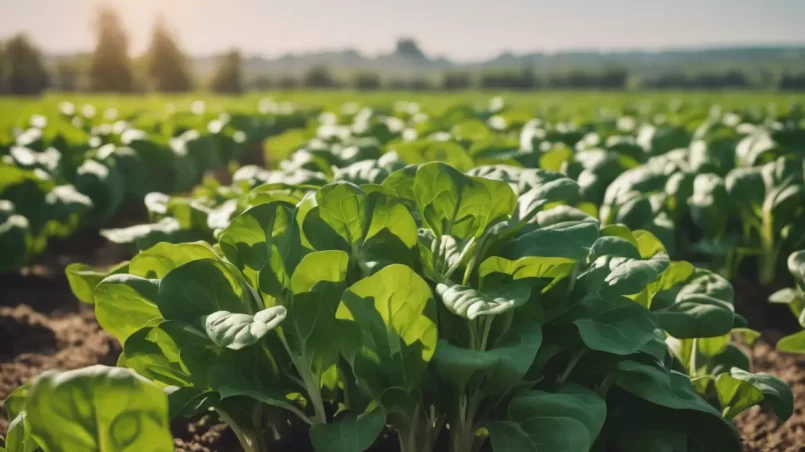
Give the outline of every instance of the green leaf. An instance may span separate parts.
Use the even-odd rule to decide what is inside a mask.
[[[795,282],[800,289],[800,290],[805,291],[805,250],[801,250],[790,255],[787,260],[787,264],[789,271],[794,278]]]
[[[520,391],[510,400],[504,418],[486,422],[493,448],[497,452],[517,451],[540,452],[556,451],[577,452],[589,452],[603,426],[606,416],[606,404],[597,394],[585,388],[575,385],[566,385],[559,388],[553,393],[534,390]]]
[[[195,353],[209,360],[213,353],[207,348],[213,345],[207,335],[182,322],[169,320],[167,321],[155,321],[131,334],[123,345],[123,352],[121,356],[126,367],[130,368],[139,374],[163,385],[170,386],[189,387],[204,384],[205,377],[203,369],[195,368],[191,369],[186,361],[189,353]]]
[[[588,296],[575,306],[565,315],[570,318],[575,318],[572,322],[578,329],[582,340],[589,349],[620,355],[629,355],[636,352],[656,337],[654,331],[657,326],[657,320],[651,312],[628,299],[617,297],[604,299],[597,296]]]
[[[343,322],[345,337],[357,334],[360,339],[358,343],[348,349],[347,357],[359,382],[363,383],[371,394],[378,395],[390,387],[416,388],[435,350],[438,339],[436,319],[436,306],[428,284],[412,270],[406,266],[395,264],[384,268],[378,272],[357,282],[345,291],[335,316]]]
[[[783,352],[792,353],[805,353],[805,330],[786,336],[779,340],[776,345],[776,349]]]
[[[302,254],[299,233],[295,218],[297,209],[291,204],[279,200],[250,208],[234,218],[219,237],[219,243],[224,254],[236,267],[242,271],[251,285],[259,288],[262,292],[275,297],[281,296],[289,288],[291,275]]]
[[[68,265],[65,269],[65,273],[72,292],[82,303],[95,304],[94,291],[96,287],[103,279],[112,274],[124,272],[128,269],[128,261],[105,271],[96,270],[85,264],[75,263]]]
[[[530,297],[531,292],[527,285],[515,284],[486,294],[470,287],[456,284],[449,284],[439,283],[436,287],[436,292],[441,298],[443,303],[449,311],[466,319],[473,320],[480,316],[493,316],[515,308],[527,302]]]
[[[200,259],[213,259],[217,257],[211,247],[206,242],[199,242],[175,244],[161,242],[139,253],[129,262],[129,273],[136,276],[152,279],[162,279],[173,269],[188,262]]]
[[[28,396],[30,384],[30,382],[26,382],[15,389],[6,398],[3,403],[7,419],[12,420],[19,416],[25,409],[25,402]]]
[[[747,382],[733,377],[727,373],[722,373],[717,376],[715,385],[719,401],[723,411],[723,415],[726,419],[731,420],[738,414],[762,402],[764,398],[760,390]]]
[[[719,413],[697,394],[688,377],[675,371],[669,371],[654,365],[649,365],[627,360],[618,362],[614,384],[638,397],[654,404],[677,410],[693,410],[714,415],[720,417]]]
[[[507,218],[513,211],[516,203],[516,197],[507,183],[476,177],[466,176],[448,165],[434,162],[421,165],[417,171],[414,187],[417,207],[424,221],[437,237],[447,235],[462,239],[480,236],[488,226],[498,220]]]
[[[203,414],[220,401],[220,397],[217,392],[213,391],[187,387],[179,387],[171,386],[164,389],[168,397],[170,419],[195,417]]]
[[[32,452],[39,450],[39,446],[31,434],[29,423],[27,420],[27,412],[23,411],[11,420],[8,426],[5,442],[8,452]]]
[[[513,281],[529,279],[549,278],[554,283],[571,275],[576,261],[567,258],[557,257],[526,257],[515,260],[510,260],[496,256],[491,256],[483,261],[478,268],[482,290],[494,289],[499,285],[509,284]]]
[[[538,324],[524,323],[511,328],[485,350],[474,350],[453,345],[445,340],[440,340],[432,360],[431,364],[442,380],[449,382],[462,393],[474,383],[483,383],[480,386],[485,394],[501,394],[523,384],[522,379],[532,365],[542,343],[542,331]]]
[[[411,164],[417,164],[433,162],[441,162],[456,168],[457,170],[464,171],[471,169],[474,165],[472,159],[463,147],[453,142],[445,141],[423,140],[420,140],[408,143],[397,143],[393,148],[404,162]]]
[[[250,314],[254,312],[254,299],[249,289],[237,274],[237,270],[229,267],[222,261],[210,259],[201,259],[186,263],[172,270],[161,280],[156,301],[158,307],[164,318],[170,320],[181,320],[187,323],[192,323],[200,317],[220,311]]]
[[[156,303],[159,289],[159,281],[146,279],[126,274],[117,274],[104,279],[95,289],[95,311],[97,320],[104,330],[116,338],[122,343],[132,334],[153,320],[163,318]]]
[[[26,262],[29,256],[32,239],[29,228],[29,222],[23,215],[12,214],[4,218],[0,210],[0,249],[4,250],[0,258],[0,272],[4,272],[16,270]]]
[[[238,350],[256,343],[270,331],[276,327],[285,319],[287,312],[284,306],[275,306],[260,311],[253,315],[223,311],[218,311],[212,314],[202,317],[201,321],[205,328],[206,333],[215,344],[234,350]]]
[[[762,393],[764,403],[770,406],[780,421],[784,422],[792,416],[793,412],[793,395],[791,390],[788,385],[773,375],[762,373],[753,374],[741,369],[734,368],[730,370],[730,377],[737,380],[747,383]]]
[[[657,294],[651,306],[653,312],[657,315],[661,327],[674,337],[680,338],[701,338],[721,336],[729,333],[734,325],[733,290],[729,282],[720,276],[707,270],[697,269],[689,280],[685,281],[683,285]]]
[[[87,368],[65,372],[49,371],[43,374],[32,383],[26,405],[31,433],[39,444],[49,452],[73,452],[106,450],[170,452],[174,449],[170,431],[167,398],[161,389],[127,369],[93,366]]]
[[[102,229],[100,233],[104,237],[114,243],[121,244],[134,244],[140,249],[146,249],[161,241],[174,241],[181,237],[182,229],[178,221],[174,218],[166,217],[155,223],[149,224],[142,224],[120,229]]]
[[[318,251],[306,255],[298,265],[291,281],[293,296],[291,300],[286,301],[284,305],[288,310],[288,315],[281,328],[291,353],[295,355],[297,365],[305,368],[299,372],[312,372],[319,385],[325,373],[337,363],[339,356],[339,342],[333,340],[339,333],[336,317],[336,312],[346,285],[349,257],[344,251]]]
[[[570,221],[557,223],[552,225],[531,230],[526,230],[515,239],[504,246],[500,253],[506,258],[514,260],[524,257],[559,257],[576,260],[580,260],[586,257],[599,235],[599,222],[591,217],[581,221]]]
[[[326,424],[317,424],[311,427],[310,435],[314,450],[318,452],[362,452],[370,448],[375,442],[385,426],[386,418],[385,414],[372,412],[357,416],[347,416]]]

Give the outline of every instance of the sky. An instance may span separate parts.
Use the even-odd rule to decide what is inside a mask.
[[[287,53],[353,48],[370,55],[390,51],[398,37],[413,36],[428,55],[443,55],[462,62],[494,57],[504,51],[520,52],[580,49],[602,50],[686,48],[756,44],[805,44],[805,0],[567,0],[553,1],[531,0],[259,0],[107,0],[120,12],[129,35],[132,53],[142,52],[147,46],[154,18],[160,14],[164,16],[184,50],[193,55],[211,55],[236,46],[248,55],[277,56]],[[24,31],[48,53],[66,53],[91,50],[94,45],[93,19],[99,0],[0,0],[0,39]]]

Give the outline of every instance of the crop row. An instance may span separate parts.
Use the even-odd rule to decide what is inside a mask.
[[[458,107],[432,118],[409,103],[382,111],[354,108],[321,115],[317,125],[285,135],[298,140],[290,157],[272,171],[248,165],[237,170],[230,186],[208,181],[184,197],[151,192],[144,198],[153,223],[103,232],[108,239],[140,249],[134,258],[110,270],[73,265],[66,272],[77,297],[94,305],[99,324],[124,345],[118,368],[100,367],[41,376],[16,391],[5,403],[11,422],[7,450],[172,450],[168,420],[213,410],[233,429],[245,451],[272,450],[304,430],[316,451],[364,451],[385,436],[396,437],[402,451],[472,451],[489,444],[493,450],[740,451],[740,440],[729,420],[752,405],[765,404],[784,420],[793,413],[791,391],[773,375],[751,373],[749,360],[733,340],[750,344],[758,336],[733,309],[734,292],[727,278],[757,254],[758,276],[768,277],[800,243],[803,220],[802,161],[795,145],[802,123],[795,110],[779,117],[751,112],[716,112],[686,123],[684,109],[659,118],[644,114],[603,116],[590,124],[548,123],[511,113],[497,102],[482,110]],[[787,260],[797,286],[773,295],[800,315],[805,302],[801,252]],[[763,198],[756,229],[743,207]],[[803,340],[796,335],[782,342],[793,352]],[[708,269],[679,258],[693,256]]]

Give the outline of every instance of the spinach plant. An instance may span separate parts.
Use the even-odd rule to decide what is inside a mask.
[[[797,318],[800,325],[805,329],[805,250],[801,250],[791,254],[788,258],[787,263],[788,269],[794,280],[794,287],[781,289],[770,296],[769,300],[773,303],[779,303],[788,305],[792,312]],[[777,344],[777,349],[781,351],[795,353],[805,353],[805,330],[782,338]]]
[[[161,243],[145,250],[99,282],[89,271],[77,279],[91,288],[99,323],[124,344],[119,363],[166,388],[172,416],[186,416],[213,409],[233,428],[245,451],[269,450],[298,429],[307,429],[314,448],[321,451],[363,451],[376,442],[385,428],[395,432],[402,451],[477,450],[489,441],[493,449],[588,451],[616,447],[626,450],[740,450],[740,442],[728,419],[749,406],[767,402],[782,419],[790,415],[790,391],[772,376],[750,374],[746,357],[730,343],[730,334],[750,334],[733,311],[731,286],[722,277],[682,261],[671,261],[662,243],[653,234],[614,224],[602,227],[597,219],[572,205],[582,197],[578,183],[556,172],[499,165],[480,167],[465,174],[441,162],[404,167],[361,185],[343,181],[318,187],[268,184],[251,190],[251,204],[217,233],[218,243]],[[641,435],[629,425],[640,418]]]

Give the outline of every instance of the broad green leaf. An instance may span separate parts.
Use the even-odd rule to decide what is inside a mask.
[[[384,268],[378,272],[353,284],[344,294],[335,316],[344,323],[345,334],[358,334],[359,342],[349,349],[347,357],[358,380],[364,384],[371,393],[376,395],[391,387],[416,388],[435,350],[438,337],[436,318],[436,306],[429,285],[409,268],[398,263]]]
[[[284,306],[275,306],[260,311],[253,315],[220,311],[202,317],[201,321],[209,338],[217,345],[234,350],[238,350],[256,343],[270,331],[276,327],[285,319],[287,312]]]
[[[575,264],[575,260],[559,257],[526,257],[515,260],[510,260],[496,256],[491,256],[483,261],[478,268],[482,290],[496,289],[498,285],[509,284],[513,281],[535,278],[548,278],[555,282],[571,275]]]
[[[595,296],[588,296],[582,302],[575,305],[566,315],[577,328],[583,342],[590,349],[618,355],[629,355],[636,352],[656,337],[654,331],[657,326],[657,320],[651,312],[626,298],[614,297],[605,299]]]
[[[172,270],[161,280],[156,301],[157,306],[165,319],[172,320],[181,320],[190,324],[200,317],[220,311],[251,314],[255,312],[254,299],[249,289],[237,274],[237,270],[230,267],[222,261],[210,259],[201,259],[186,263]]]
[[[293,297],[284,304],[288,311],[286,320],[282,325],[282,332],[298,366],[305,366],[300,372],[312,372],[319,385],[325,373],[337,363],[339,356],[339,342],[332,339],[340,334],[336,319],[336,312],[346,285],[349,257],[346,252],[333,250],[313,252],[305,256],[298,265],[291,281]]]
[[[203,385],[205,380],[204,370],[200,368],[191,369],[185,359],[189,354],[198,351],[200,355],[209,358],[211,354],[207,347],[213,345],[210,339],[202,332],[182,322],[170,320],[166,321],[155,321],[131,334],[123,345],[123,356],[125,366],[135,371],[139,374],[162,385],[169,386],[189,387],[197,385]]]
[[[667,254],[666,248],[659,239],[650,232],[645,230],[638,230],[633,232],[637,243],[638,250],[643,259],[647,259],[661,253],[663,254]]]
[[[465,171],[470,169],[474,166],[472,159],[463,147],[454,142],[445,141],[423,140],[407,143],[398,143],[393,148],[399,155],[403,161],[409,164],[427,164],[431,162],[442,162],[455,168],[460,171]]]
[[[599,235],[599,224],[597,220],[591,218],[584,220],[563,222],[535,229],[530,231],[526,230],[515,239],[504,246],[501,253],[505,258],[514,260],[525,257],[559,257],[576,260],[580,260],[586,257]]]
[[[505,417],[486,422],[493,448],[497,452],[512,452],[516,451],[541,452],[556,451],[579,452],[589,452],[603,426],[606,416],[606,404],[597,394],[585,388],[575,385],[566,385],[559,388],[554,393],[535,390],[519,391],[509,402]]]
[[[531,294],[530,288],[523,284],[515,284],[487,293],[483,293],[473,288],[461,285],[439,283],[436,287],[436,292],[449,311],[466,319],[473,320],[480,316],[493,316],[515,308],[527,302]]]
[[[657,280],[670,263],[666,254],[657,254],[646,260],[608,254],[596,258],[585,272],[580,275],[587,283],[591,290],[599,290],[606,295],[637,295],[651,283]]]
[[[187,262],[200,259],[213,259],[217,257],[211,247],[204,242],[174,244],[162,242],[141,252],[134,257],[129,264],[129,273],[136,276],[152,279],[162,279],[173,269]]]
[[[784,337],[777,342],[776,349],[783,352],[792,353],[805,353],[805,330]]]
[[[203,414],[220,401],[220,397],[217,392],[209,390],[186,387],[177,387],[174,386],[165,388],[165,391],[168,396],[170,419],[195,417]]]
[[[149,224],[142,224],[120,229],[102,229],[100,233],[104,237],[114,243],[121,244],[134,244],[140,249],[147,249],[159,242],[164,241],[174,241],[182,237],[182,228],[178,221],[174,218],[166,217],[155,223]]]
[[[219,237],[219,243],[224,254],[235,266],[242,271],[251,285],[274,297],[280,296],[289,288],[291,275],[302,254],[298,229],[295,218],[295,206],[285,202],[278,201],[256,206],[248,209],[233,219]]]
[[[698,337],[703,338],[721,336],[729,333],[734,325],[733,290],[728,281],[716,274],[705,270],[697,269],[689,280],[685,281],[682,285],[659,293],[655,296],[651,306],[653,311],[657,316],[663,329],[673,336],[681,339]]]
[[[32,452],[39,450],[39,446],[31,434],[29,422],[27,420],[27,412],[23,411],[14,418],[11,418],[6,435],[5,444],[8,452]]]
[[[730,377],[737,380],[747,383],[762,393],[764,403],[771,407],[778,419],[783,422],[790,418],[794,412],[792,392],[788,385],[773,375],[762,373],[753,374],[741,369],[734,368],[730,370]]]
[[[161,389],[127,369],[93,366],[87,368],[64,372],[49,371],[37,378],[31,386],[26,406],[31,432],[38,443],[48,452],[88,452],[102,450],[171,452],[173,445],[169,424],[167,398]]]
[[[762,402],[764,398],[762,392],[747,382],[733,377],[727,373],[722,373],[717,376],[715,386],[724,417],[729,420],[733,419],[736,415]]]
[[[614,384],[638,397],[654,404],[677,410],[694,410],[720,417],[719,413],[697,394],[688,377],[675,371],[669,371],[660,367],[626,360],[618,362]]]
[[[147,279],[125,274],[117,274],[104,279],[94,290],[96,318],[105,331],[124,343],[129,336],[153,320],[163,318],[156,303],[159,289],[159,281]]]
[[[517,200],[508,184],[502,182],[476,177],[466,176],[455,169],[442,163],[433,162],[420,166],[417,171],[414,186],[417,208],[424,221],[437,237],[447,235],[462,239],[480,236],[488,226],[497,220],[506,219],[513,211]]]
[[[386,418],[385,414],[372,412],[356,416],[347,416],[326,424],[317,424],[311,427],[310,435],[314,450],[318,452],[362,452],[370,448],[376,441],[385,426]]]
[[[128,261],[121,264],[107,270],[97,270],[85,264],[75,263],[68,265],[65,269],[65,273],[72,292],[80,301],[90,304],[95,304],[94,291],[96,287],[103,279],[112,274],[125,272],[128,268]]]
[[[6,398],[3,402],[5,412],[8,420],[12,420],[18,417],[25,409],[25,402],[28,396],[30,386],[30,382],[26,382],[15,389]]]
[[[483,392],[487,394],[502,394],[523,383],[522,379],[533,363],[542,343],[542,331],[539,325],[524,323],[511,328],[485,350],[474,350],[453,345],[445,340],[440,340],[432,360],[431,364],[442,380],[448,381],[460,392],[473,387],[472,383],[482,384]]]

